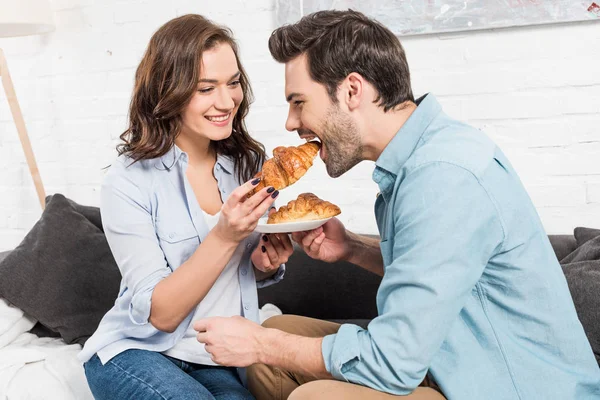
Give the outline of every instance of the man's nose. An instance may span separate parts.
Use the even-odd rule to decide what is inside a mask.
[[[288,115],[285,126],[286,130],[291,131],[289,132],[296,131],[301,128],[300,120],[297,115],[297,114],[290,110],[288,114]]]

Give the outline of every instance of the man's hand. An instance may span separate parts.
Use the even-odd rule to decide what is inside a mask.
[[[292,233],[292,239],[300,245],[306,254],[308,254],[311,258],[320,260],[331,263],[336,261],[349,259],[350,253],[350,247],[348,234],[343,224],[336,218],[332,218],[322,226],[311,231],[299,232]]]
[[[193,326],[194,330],[198,331],[197,339],[200,343],[204,343],[206,351],[210,354],[212,360],[216,363],[223,366],[246,367],[260,362],[261,348],[261,344],[259,338],[266,329],[249,320],[239,316],[232,317],[215,317],[203,319],[196,321]]]

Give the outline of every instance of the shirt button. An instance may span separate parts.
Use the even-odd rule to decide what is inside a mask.
[[[247,243],[246,246],[247,249],[249,249],[253,246],[252,245],[251,243]]]
[[[247,270],[246,268],[242,268],[241,271],[241,273],[243,276],[247,275]]]
[[[170,233],[169,236],[169,238],[173,239],[175,237],[175,233]]]
[[[249,305],[245,304],[247,305],[244,305],[244,309],[246,310],[249,310],[250,306],[249,308]]]

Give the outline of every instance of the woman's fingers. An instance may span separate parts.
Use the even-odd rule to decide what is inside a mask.
[[[270,199],[270,197],[275,191],[274,187],[270,187],[264,188],[259,191],[243,202],[240,206],[243,210],[244,215],[248,215],[266,199]]]
[[[257,222],[267,211],[272,205],[279,194],[279,190],[274,190],[271,194],[266,196],[257,206],[252,209],[248,216],[252,222]],[[252,200],[252,198],[247,201],[244,205]],[[252,196],[255,197],[256,195]]]
[[[290,254],[293,252],[293,245],[290,238],[289,234],[285,233],[278,235],[278,237],[284,249]]]
[[[269,265],[272,267],[276,266],[274,265],[279,265],[279,257],[277,252],[275,248],[271,242],[263,242],[261,249],[263,253],[265,253],[268,257],[268,262],[264,265]]]
[[[231,208],[236,207],[238,203],[240,203],[242,199],[260,182],[260,178],[256,178],[246,182],[235,189],[231,193],[226,200],[225,204]]]

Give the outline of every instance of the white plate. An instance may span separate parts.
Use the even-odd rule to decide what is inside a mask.
[[[304,221],[293,222],[274,224],[267,224],[268,217],[265,217],[260,219],[256,228],[255,229],[256,232],[265,233],[287,233],[303,231],[308,231],[317,228],[327,222],[331,217],[323,219],[318,220]]]

